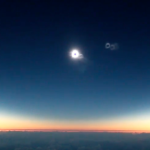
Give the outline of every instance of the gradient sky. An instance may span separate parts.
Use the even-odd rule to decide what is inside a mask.
[[[142,3],[125,2],[121,1],[105,2],[92,1],[84,3],[83,1],[52,1],[40,0],[20,1],[2,0],[0,3],[0,129],[73,129],[96,130],[150,130],[150,22],[149,20],[150,16],[149,5]],[[86,62],[76,62],[70,58],[68,53],[73,48],[78,48],[86,58]],[[119,48],[116,50],[104,49],[107,42],[119,44]]]

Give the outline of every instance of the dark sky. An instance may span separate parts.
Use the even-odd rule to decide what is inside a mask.
[[[116,129],[113,125],[117,124],[118,129],[127,129],[123,126],[126,119],[132,122],[126,122],[130,129],[134,130],[137,122],[136,116],[139,122],[137,129],[150,130],[148,124],[150,120],[146,115],[150,116],[150,33],[150,14],[149,5],[143,2],[119,1],[113,1],[101,2],[96,0],[90,1],[57,1],[35,0],[20,1],[0,0],[0,117],[2,117],[0,124],[1,128],[82,128],[86,129],[88,123],[90,129]],[[82,53],[85,59],[84,61],[73,61],[68,54],[72,48],[78,48]],[[106,49],[104,45],[108,42],[112,44],[117,43],[119,47],[114,50]],[[28,124],[19,126],[17,122],[27,120]],[[38,127],[34,124],[33,120],[39,123]],[[46,121],[47,126],[41,126]]]

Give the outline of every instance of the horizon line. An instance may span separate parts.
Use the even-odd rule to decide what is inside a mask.
[[[4,132],[15,131],[13,132],[17,131],[15,132],[19,131],[22,132],[20,131],[25,132],[106,132],[117,133],[115,132],[124,133],[150,133],[150,130],[70,130],[56,129],[0,129],[0,132]]]

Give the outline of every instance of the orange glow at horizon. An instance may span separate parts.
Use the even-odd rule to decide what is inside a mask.
[[[0,115],[0,130],[55,130],[64,131],[62,130],[69,131],[113,131],[125,131],[123,132],[130,131],[141,131],[150,132],[150,119],[148,119],[149,114],[147,117],[144,117],[140,116],[138,117],[130,117],[119,119],[108,120],[94,121],[86,121],[82,122],[70,121],[57,121],[52,120],[46,121],[47,120],[42,121],[40,120],[36,120],[19,117],[14,117],[7,115]]]

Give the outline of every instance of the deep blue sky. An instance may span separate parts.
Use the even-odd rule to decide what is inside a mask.
[[[149,5],[143,3],[123,1],[102,2],[94,1],[87,2],[81,1],[50,1],[42,0],[18,1],[0,1],[0,109],[4,116],[12,115],[13,117],[18,116],[29,118],[35,118],[39,120],[75,121],[77,123],[82,120],[87,121],[109,120],[109,119],[126,117],[137,114],[141,114],[150,109],[150,16]],[[73,48],[78,48],[83,54],[87,61],[76,64],[73,59],[72,61],[67,53]],[[119,49],[113,51],[104,48],[107,42],[114,43],[118,43]]]

